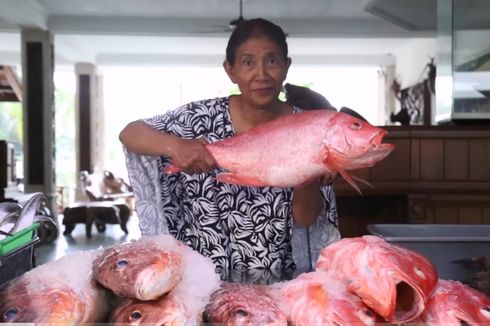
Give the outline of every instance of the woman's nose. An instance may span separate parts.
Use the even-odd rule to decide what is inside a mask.
[[[269,77],[268,70],[267,71],[267,66],[263,63],[258,63],[256,67],[256,78],[261,79],[265,79]]]

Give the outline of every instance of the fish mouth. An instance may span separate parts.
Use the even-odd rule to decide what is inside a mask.
[[[425,305],[420,293],[412,286],[408,283],[404,281],[401,281],[396,284],[395,300],[396,304],[394,313],[393,317],[393,321],[400,322],[406,322],[411,320],[415,316],[416,316],[424,309]]]
[[[372,137],[370,142],[373,147],[376,147],[382,144],[383,139],[387,133],[387,131],[383,129],[381,129]]]
[[[382,142],[384,138],[387,133],[387,131],[383,129],[381,129],[372,137],[370,143],[372,147],[372,149],[379,150],[385,152],[385,151],[389,153],[390,152],[395,148],[395,144],[386,143],[382,143]]]
[[[144,301],[149,300],[154,300],[158,298],[162,295],[168,292],[174,288],[179,279],[175,279],[170,271],[163,272],[156,270],[154,267],[150,266],[143,270],[140,274],[137,279],[136,284],[137,291],[136,298]]]

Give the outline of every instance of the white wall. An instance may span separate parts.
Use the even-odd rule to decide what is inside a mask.
[[[419,39],[414,39],[397,49],[394,54],[396,59],[396,70],[395,75],[402,88],[404,88],[412,86],[423,80],[427,75],[427,71],[423,74],[426,65],[430,62],[430,58],[436,56],[436,38],[417,38]]]

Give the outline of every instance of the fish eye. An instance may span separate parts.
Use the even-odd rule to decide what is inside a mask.
[[[3,317],[5,318],[3,319],[7,321],[13,318],[18,314],[19,310],[16,308],[10,308],[6,310]]]
[[[235,311],[235,315],[239,316],[244,317],[248,315],[248,312],[242,309],[238,309]]]
[[[128,261],[124,259],[120,259],[122,260],[117,261],[117,267],[126,267],[128,265]]]
[[[374,313],[369,309],[366,309],[365,311],[365,315],[367,315],[369,317],[374,317]]]
[[[130,316],[131,320],[137,320],[141,318],[142,316],[141,312],[139,311],[133,311]]]
[[[351,124],[350,128],[354,130],[359,130],[363,127],[362,126],[361,122],[357,121],[355,121]]]

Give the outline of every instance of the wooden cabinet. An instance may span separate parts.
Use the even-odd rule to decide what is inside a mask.
[[[354,228],[348,225],[342,226],[349,237],[367,233],[364,227],[367,221],[372,223],[449,223],[490,224],[490,126],[474,126],[414,127],[410,128],[398,127],[387,127],[388,131],[385,141],[396,145],[396,149],[383,161],[371,168],[352,172],[356,176],[361,178],[372,184],[373,188],[360,184],[363,194],[359,195],[352,187],[339,177],[336,183],[337,197],[341,222],[359,224]],[[352,212],[352,206],[365,207],[362,214]],[[373,208],[372,201],[381,207],[391,208],[382,210]]]

